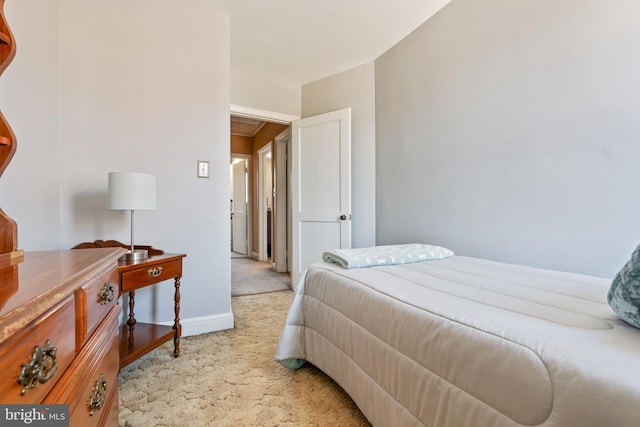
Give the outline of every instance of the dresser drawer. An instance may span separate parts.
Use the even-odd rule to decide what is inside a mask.
[[[120,307],[116,305],[108,314],[104,321],[87,341],[85,345],[54,390],[44,399],[44,403],[64,403],[69,405],[71,415],[70,426],[90,427],[104,424],[104,420],[108,418],[113,410],[112,404],[117,406],[117,377],[119,369],[119,351],[118,318]],[[96,402],[93,411],[90,405],[92,401]]]
[[[121,277],[121,291],[126,292],[156,283],[181,276],[182,272],[182,259],[172,261],[153,266],[145,265],[138,269],[133,269],[129,271],[122,272]]]
[[[43,397],[50,391],[72,361],[75,355],[75,310],[73,297],[69,296],[52,310],[0,345],[0,402],[25,404],[41,402]],[[48,376],[44,369],[36,370],[30,377],[35,388],[26,388],[23,396],[21,393],[24,386],[17,383],[24,366],[33,365],[32,360],[37,350],[39,354],[40,366],[51,366]],[[42,381],[38,381],[38,371],[40,375]],[[49,341],[50,347],[46,349]]]
[[[93,279],[77,290],[76,301],[76,320],[77,348],[80,349],[85,341],[95,330],[113,306],[117,304],[119,293],[119,275],[118,270],[114,269],[94,279]]]
[[[98,358],[99,362],[90,373],[86,376],[87,380],[84,385],[66,402],[70,405],[71,417],[71,426],[90,427],[100,425],[99,421],[109,415],[110,407],[114,402],[114,397],[117,393],[117,377],[119,369],[119,344],[117,322],[109,326],[109,334],[110,344],[105,343],[104,346],[109,350]],[[90,405],[92,401],[95,405],[92,410]]]
[[[101,421],[100,425],[107,427],[115,426],[119,426],[119,399],[117,390],[112,390],[110,397],[111,400],[106,403],[106,406],[101,409]]]

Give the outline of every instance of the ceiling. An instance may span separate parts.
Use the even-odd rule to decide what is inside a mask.
[[[207,7],[229,16],[231,23],[231,67],[272,79],[302,85],[352,68],[374,60],[423,23],[451,0],[327,0],[306,1],[286,0],[201,0]],[[266,122],[231,115],[230,129],[232,134],[253,137]]]
[[[451,0],[306,0],[198,0],[206,7],[229,16],[231,24],[231,66],[236,69],[258,74],[264,77],[302,85],[347,70],[374,60],[418,27]]]
[[[243,136],[252,137],[264,126],[266,122],[264,121],[249,118],[234,116],[232,114],[230,121],[230,133],[234,135],[239,135]]]

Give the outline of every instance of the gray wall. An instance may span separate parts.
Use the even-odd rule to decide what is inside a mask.
[[[377,244],[423,241],[447,246],[459,254],[609,277],[614,275],[640,240],[640,54],[640,2],[633,0],[547,0],[525,1],[499,0],[455,0],[376,61]]]

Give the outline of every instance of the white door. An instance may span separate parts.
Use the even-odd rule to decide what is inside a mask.
[[[233,200],[232,221],[232,251],[243,255],[247,255],[247,196],[246,167],[246,160],[236,161],[232,166],[233,182]]]
[[[350,108],[345,109],[298,120],[292,123],[292,162],[291,200],[292,212],[292,283],[294,290],[303,271],[311,264],[320,261],[323,252],[330,249],[351,248],[351,180],[350,165],[351,125]]]
[[[272,175],[272,144],[270,142],[258,151],[258,246],[258,261],[266,261],[269,259],[268,252],[268,247],[270,244],[269,232],[270,228],[270,214],[272,207],[273,192]]]

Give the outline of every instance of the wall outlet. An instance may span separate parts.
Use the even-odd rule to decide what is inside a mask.
[[[200,178],[209,178],[209,162],[207,161],[198,161],[197,172],[197,176]]]

